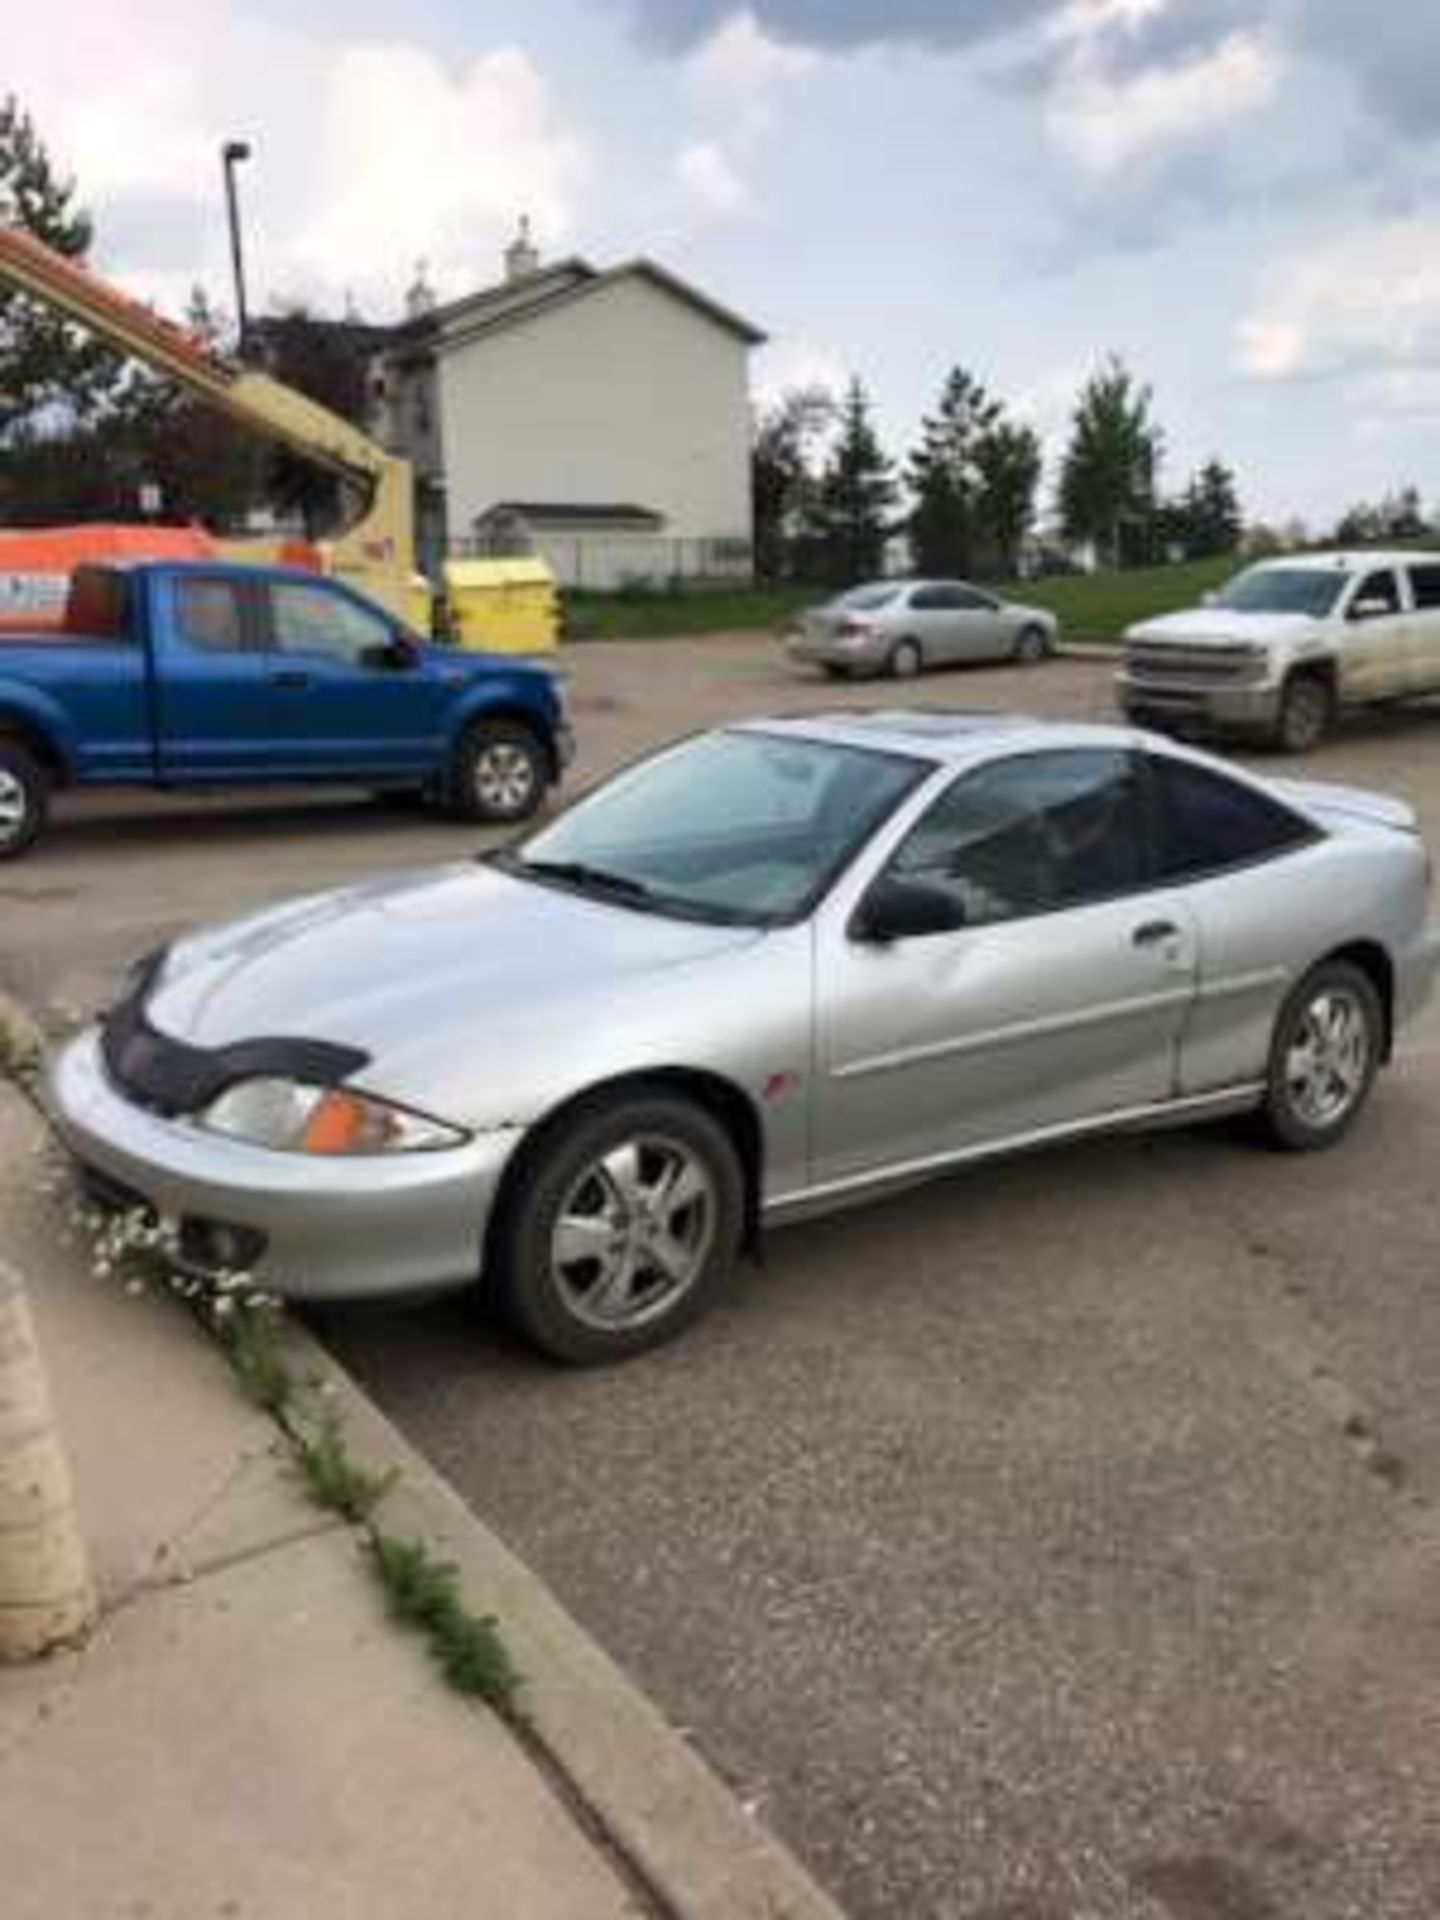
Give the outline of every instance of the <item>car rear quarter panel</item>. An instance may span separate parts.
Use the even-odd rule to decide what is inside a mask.
[[[1190,890],[1200,938],[1198,990],[1181,1044],[1181,1092],[1189,1094],[1263,1078],[1276,1019],[1288,993],[1314,965],[1339,949],[1361,943],[1380,945],[1398,971],[1424,939],[1427,910],[1424,850],[1413,835],[1357,825],[1288,855],[1194,884]]]

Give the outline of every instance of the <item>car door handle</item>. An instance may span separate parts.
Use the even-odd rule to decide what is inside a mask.
[[[1165,920],[1154,920],[1143,923],[1132,931],[1131,942],[1137,948],[1149,948],[1180,937],[1180,927],[1173,922]]]
[[[272,684],[280,688],[301,689],[307,688],[311,683],[311,676],[303,670],[281,670],[272,675]]]

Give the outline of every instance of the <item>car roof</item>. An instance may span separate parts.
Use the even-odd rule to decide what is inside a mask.
[[[1136,729],[1122,725],[1055,720],[1002,711],[929,708],[840,710],[758,717],[734,724],[741,730],[900,754],[942,765],[960,765],[981,762],[1001,751],[1094,747],[1131,748],[1148,738]]]
[[[1366,568],[1407,565],[1416,563],[1440,565],[1440,551],[1415,549],[1364,549],[1334,550],[1279,556],[1256,564],[1267,570],[1280,568],[1322,571],[1356,571]]]

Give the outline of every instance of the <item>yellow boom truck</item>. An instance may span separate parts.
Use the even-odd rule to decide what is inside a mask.
[[[262,371],[215,355],[192,336],[22,230],[0,226],[0,282],[76,322],[124,354],[168,377],[240,424],[339,477],[354,504],[349,520],[333,537],[304,552],[311,563],[349,583],[425,634],[432,626],[431,591],[415,562],[412,471],[409,462],[387,451],[359,428]],[[523,582],[508,576],[514,562],[466,561],[443,625],[462,646],[534,653],[554,649],[559,627],[554,583],[542,561],[526,561]],[[298,544],[281,536],[217,541],[217,551],[230,561],[272,564],[296,560]]]

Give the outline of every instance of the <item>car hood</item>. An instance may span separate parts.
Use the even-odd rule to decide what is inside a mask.
[[[1188,647],[1232,646],[1239,642],[1265,643],[1274,640],[1292,640],[1314,631],[1317,622],[1307,614],[1242,612],[1217,607],[1187,610],[1138,623],[1126,629],[1126,640],[1183,644]]]
[[[678,969],[703,966],[763,937],[758,931],[670,919],[518,879],[485,865],[463,864],[311,897],[261,915],[194,935],[175,945],[146,1006],[148,1018],[163,1033],[207,1049],[261,1036],[325,1040],[362,1049],[371,1059],[355,1081],[422,1105],[439,1086],[453,1086],[457,1057],[565,1047]]]

